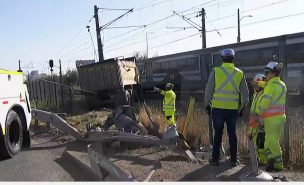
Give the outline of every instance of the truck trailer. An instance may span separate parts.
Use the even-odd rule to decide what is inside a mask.
[[[88,105],[92,108],[98,107],[102,105],[115,105],[117,106],[125,104],[129,104],[130,98],[135,91],[137,87],[138,78],[136,69],[135,58],[125,58],[127,59],[112,58],[100,62],[77,67],[79,75],[79,80],[81,89],[85,96]]]

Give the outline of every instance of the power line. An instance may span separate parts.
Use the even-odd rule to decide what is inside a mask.
[[[172,0],[163,0],[163,1],[150,5],[149,5],[135,9],[134,11],[136,11],[144,9],[151,7],[156,6],[160,4],[166,3],[167,2]]]
[[[144,28],[147,26],[145,25],[136,25],[138,26],[134,25],[130,25],[132,26],[120,26],[114,27],[104,28],[107,29],[114,29],[127,28]]]
[[[201,33],[198,33],[190,35],[186,37],[185,37],[172,41],[161,44],[150,48],[151,49],[153,49],[167,45],[180,41],[186,39],[199,35]]]
[[[71,49],[62,54],[61,56],[64,56],[66,54],[79,49],[80,48],[84,45],[88,45],[87,44],[90,40],[90,38],[85,39],[83,42],[82,42]]]
[[[269,4],[255,8],[248,10],[247,10],[243,12],[248,12],[256,10],[270,6],[278,4],[289,0],[283,0],[281,1],[280,1]]]
[[[130,9],[125,9],[111,8],[97,8],[103,10],[116,11],[126,11]]]
[[[81,52],[86,50],[90,48],[93,48],[93,46],[90,46],[85,48],[69,53],[65,55],[63,55],[64,57],[73,55],[73,54]]]
[[[187,22],[192,26],[198,30],[201,31],[202,27],[193,21],[192,21],[188,18],[184,16],[177,13],[178,12],[173,11],[173,13],[177,15]]]
[[[300,13],[294,14],[278,17],[272,18],[271,19],[267,19],[250,23],[244,25],[242,26],[247,26],[259,23],[266,22],[279,19],[286,18],[294,16],[303,15],[304,13],[304,12]],[[158,46],[151,47],[150,49],[153,49],[159,47],[176,42],[192,37],[201,33],[197,33],[183,38],[172,41],[165,43],[162,44]],[[229,27],[218,28],[220,29],[214,28],[216,29],[205,31],[208,32],[214,32],[214,31],[218,32],[220,30],[225,30],[229,29],[236,28],[236,26],[227,26]],[[120,49],[128,46],[140,43],[145,41],[137,41],[139,42],[132,43],[125,46],[124,46],[118,48],[114,48],[110,50],[106,51],[108,52],[114,50]],[[155,39],[156,38],[151,38],[151,39]],[[181,31],[180,29],[179,31]],[[155,37],[157,38],[159,37]]]
[[[293,14],[292,14],[284,16],[272,18],[263,20],[250,23],[248,23],[241,26],[246,26],[255,24],[264,22],[268,22],[269,21],[281,19],[291,17],[302,15],[304,15],[304,12],[299,13]]]
[[[104,41],[106,42],[119,38],[123,36],[125,36],[125,35],[138,30],[143,29],[141,28],[135,28],[135,29],[128,31],[117,36],[111,38],[107,40]],[[173,14],[168,16],[167,16],[163,18],[157,20],[148,24],[147,24],[145,28],[149,27],[158,23],[165,20],[170,18],[174,16]]]
[[[89,34],[90,34],[91,41],[94,49],[94,60],[97,61],[98,59],[96,52],[95,46],[94,43],[93,38],[90,31],[90,27],[88,26],[87,26]]]
[[[217,0],[211,0],[207,2],[206,2],[195,7],[189,8],[191,9],[184,10],[178,13],[182,13],[187,12],[194,9],[199,8],[200,8],[200,7],[213,2]]]
[[[113,20],[100,27],[99,30],[100,31],[106,28],[112,24],[126,15],[131,12],[133,12],[133,8],[131,9],[130,9],[125,13],[121,15]]]
[[[228,18],[235,16],[237,14],[232,14],[227,16],[216,18],[217,19],[213,19],[207,22],[207,23],[211,23],[216,21]]]
[[[80,36],[80,33],[86,28],[82,28],[76,35],[72,37],[72,39],[68,42],[66,42],[68,43],[64,45],[55,55],[58,56],[66,47],[72,43],[72,41],[78,37],[79,34]],[[94,15],[87,23],[86,25],[88,25],[94,17]]]
[[[248,12],[254,11],[260,9],[271,6],[287,1],[289,0],[283,0],[281,1],[275,2],[265,5],[258,7],[248,10],[244,11],[245,13]],[[209,23],[220,20],[232,17],[236,15],[235,13],[233,14],[222,17],[218,17],[220,18],[213,19],[207,22],[208,23]]]
[[[115,50],[121,49],[129,46],[135,45],[141,43],[146,42],[146,40],[140,40],[142,41],[138,41],[130,43],[126,45],[124,45],[120,47],[113,48],[109,48],[106,50],[105,51],[105,52],[109,52]],[[162,37],[166,35],[182,31],[185,31],[183,30],[177,30],[167,33],[156,36],[149,39],[150,40],[151,40]]]
[[[106,42],[117,39],[117,38],[121,38],[120,37],[132,32],[143,28],[135,28],[135,29],[125,32],[117,36],[116,36],[104,41],[105,42]]]

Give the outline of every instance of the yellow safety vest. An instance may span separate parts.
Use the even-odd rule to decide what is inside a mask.
[[[174,113],[175,111],[175,103],[176,97],[175,93],[171,90],[167,91],[161,91],[161,94],[164,95],[163,104],[163,111],[166,113]]]
[[[235,67],[233,63],[223,63],[220,67],[216,67],[214,68],[215,74],[215,88],[212,99],[212,107],[214,108],[227,109],[236,110],[239,108],[240,90],[240,85],[242,80],[244,76],[243,72],[239,69]]]
[[[250,110],[250,114],[255,115],[256,113],[256,111],[258,107],[260,102],[261,102],[263,94],[263,91],[259,91],[261,92],[255,92],[253,96],[253,99]]]
[[[255,92],[253,96],[253,99],[250,110],[250,115],[248,125],[249,129],[255,128],[259,126],[260,123],[258,121],[258,116],[256,115],[256,111],[262,99],[263,93],[263,91],[259,91],[261,92]],[[252,130],[247,131],[250,132],[252,132]]]
[[[257,114],[261,116],[263,118],[268,118],[276,116],[285,116],[285,106],[287,90],[285,83],[281,81],[279,77],[275,77],[268,81],[268,82],[264,90],[262,100],[257,110]]]

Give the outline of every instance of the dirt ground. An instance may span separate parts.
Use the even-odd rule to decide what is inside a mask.
[[[114,150],[109,150],[106,154],[112,162],[123,170],[129,172],[139,180],[143,181],[148,175],[153,168],[153,163],[158,160],[160,161],[162,167],[154,173],[150,181],[237,181],[240,174],[249,170],[249,166],[243,166],[235,173],[227,177],[223,174],[231,168],[228,161],[223,161],[219,167],[212,166],[208,164],[207,160],[198,159],[200,163],[198,164],[192,164],[188,162],[186,156],[176,151],[171,151],[164,147],[153,147],[151,148],[127,149],[118,151]],[[110,109],[96,112],[94,111],[82,115],[67,117],[67,122],[82,132],[86,132],[86,123],[103,124],[107,117],[111,113]],[[44,123],[39,123],[39,127],[31,130],[35,133],[35,137],[49,137],[53,141],[60,143],[67,143],[73,140],[72,137],[52,127],[49,131]],[[304,168],[298,170],[286,169],[282,172],[272,174],[275,176],[284,176],[289,181],[304,181]]]

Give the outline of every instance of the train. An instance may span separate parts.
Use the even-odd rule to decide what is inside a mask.
[[[256,73],[262,73],[267,63],[271,61],[276,61],[284,64],[284,68],[282,76],[283,79],[286,83],[289,94],[304,95],[304,32],[299,33],[290,34],[266,38],[238,43],[219,46],[179,53],[158,57],[139,60],[136,62],[139,74],[139,82],[145,94],[152,91],[153,87],[163,88],[166,83],[170,82],[175,85],[174,90],[177,92],[203,92],[207,82],[211,70],[216,66],[221,65],[221,61],[220,54],[223,49],[228,48],[232,48],[236,53],[235,62],[235,66],[244,71],[248,85]],[[249,84],[249,88],[251,92],[253,91],[251,86]]]

